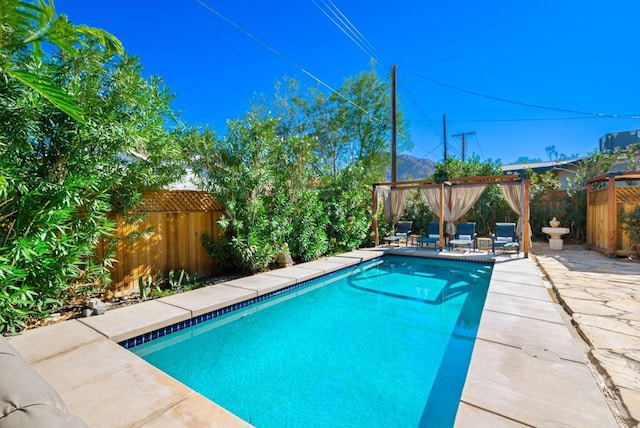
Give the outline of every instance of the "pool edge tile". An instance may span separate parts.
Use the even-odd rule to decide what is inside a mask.
[[[139,335],[166,325],[185,321],[191,318],[191,312],[157,300],[151,300],[144,302],[108,311],[102,315],[85,318],[79,318],[78,321],[92,328],[112,340],[118,342]]]

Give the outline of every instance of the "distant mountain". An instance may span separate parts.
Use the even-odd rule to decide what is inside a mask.
[[[435,163],[429,159],[423,159],[407,154],[399,154],[397,157],[397,181],[419,180],[428,178],[433,172],[435,168]],[[391,180],[391,166],[388,166],[385,178],[386,182]]]

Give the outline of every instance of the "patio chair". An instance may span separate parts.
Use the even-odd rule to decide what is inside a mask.
[[[516,233],[516,223],[496,223],[495,233],[492,236],[492,250],[495,255],[496,248],[502,248],[502,250],[515,250],[518,256],[519,254],[519,242]]]
[[[428,247],[429,244],[434,244],[434,249],[437,249],[439,244],[440,234],[439,226],[439,222],[433,221],[429,223],[428,229],[426,234],[423,234],[423,236],[417,239],[418,248],[425,245]]]
[[[411,234],[412,221],[399,221],[396,226],[395,232],[391,235],[383,238],[383,241],[387,243],[390,247],[394,241],[399,247],[399,241],[404,238],[407,247],[408,245],[409,238]]]
[[[451,250],[457,246],[468,246],[471,251],[472,247],[475,252],[476,248],[476,240],[477,234],[475,231],[475,222],[462,222],[458,224],[458,229],[453,239],[449,240],[449,249]]]
[[[406,247],[408,245],[409,237],[411,234],[412,221],[399,221],[396,226],[395,234],[393,234],[397,237],[400,237],[405,239],[405,243]]]

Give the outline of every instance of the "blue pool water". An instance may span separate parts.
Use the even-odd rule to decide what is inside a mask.
[[[257,427],[449,427],[453,425],[491,275],[492,266],[431,259],[387,256],[344,270],[287,293],[130,349],[149,362]]]

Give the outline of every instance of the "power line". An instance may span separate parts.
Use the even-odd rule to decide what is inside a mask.
[[[461,92],[498,101],[534,108],[592,116],[596,118],[611,118],[640,119],[640,115],[633,115],[613,114],[597,112],[589,112],[577,110],[546,106],[509,99],[481,93],[462,88],[443,82],[433,79],[404,67],[401,67],[407,72],[430,82]],[[365,53],[379,61],[380,53],[352,23],[340,9],[330,0],[322,0],[326,7],[332,9],[327,5],[327,1],[333,8],[332,12],[347,28],[347,30],[341,25],[329,16],[326,11],[321,8],[315,0],[312,0],[315,5],[346,35]],[[350,32],[364,44],[368,47],[366,49],[348,33]],[[414,105],[417,105],[417,101]]]
[[[313,74],[266,43],[227,17],[217,10],[200,0],[194,0],[199,4],[223,20],[252,39],[261,46],[280,58],[301,71],[309,77],[360,110],[366,114],[370,113],[364,108],[351,100],[324,82]]]
[[[424,122],[428,123],[430,131],[438,138],[440,139],[440,135],[438,131],[433,124],[434,121],[429,119],[428,115],[426,113],[418,103],[414,95],[409,89],[405,89],[405,90],[409,96],[412,103],[420,115],[425,118]],[[404,85],[401,81],[401,86],[405,87]]]
[[[435,147],[431,149],[426,148],[424,145],[420,144],[416,144],[413,150],[412,149],[412,153],[415,153],[416,149],[416,148],[421,149],[421,153],[424,152],[424,155],[420,156],[416,156],[415,154],[413,155],[419,158],[424,159],[428,157],[435,161],[440,161],[440,157],[436,155],[433,155],[434,152],[442,148],[443,147],[443,143],[441,142]]]
[[[478,148],[480,152],[481,157],[484,158],[484,155],[482,151],[480,143],[477,137],[477,134],[474,134],[474,138],[478,147]]]
[[[504,119],[468,119],[448,120],[448,122],[458,123],[481,122],[514,122],[537,121],[551,121],[574,120],[584,120],[603,119],[607,119],[610,117],[598,116],[581,116],[579,117],[571,117],[549,118],[526,118]],[[412,119],[412,121],[417,122],[440,122],[435,120],[416,120]]]
[[[461,92],[480,97],[502,102],[525,106],[528,107],[555,111],[593,116],[607,118],[640,119],[640,115],[635,115],[613,114],[597,112],[589,112],[562,108],[545,106],[529,103],[504,98],[481,93],[465,89],[446,83],[430,78],[422,74],[403,67],[405,71],[418,77],[441,86]]]
[[[330,0],[322,0],[324,8],[319,5],[315,0],[311,0],[323,14],[363,52],[377,61],[383,63],[382,56],[376,48],[336,5]],[[418,103],[417,100],[411,91],[406,87],[401,80],[400,84],[408,95],[412,103],[416,109],[426,120],[432,133],[440,140],[439,131],[431,124],[427,114]],[[438,147],[428,152],[427,155],[434,151],[442,145],[442,142]],[[325,9],[326,7],[334,17],[330,16],[329,12]]]
[[[311,0],[321,12],[337,27],[359,48],[366,54],[380,63],[381,56],[379,52],[347,17],[331,0],[322,0],[324,8],[318,4],[315,0]]]

